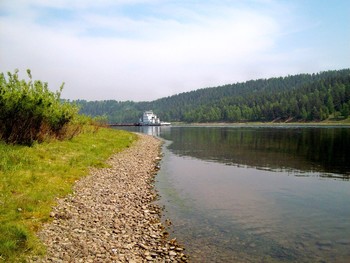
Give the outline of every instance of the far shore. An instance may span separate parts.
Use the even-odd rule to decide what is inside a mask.
[[[268,126],[266,127],[273,126],[275,127],[280,126],[303,126],[307,127],[320,126],[320,127],[325,126],[339,126],[350,127],[350,119],[345,119],[347,120],[337,121],[331,121],[329,120],[317,122],[218,122],[196,123],[174,122],[172,122],[172,126],[228,126],[239,127],[260,126]]]

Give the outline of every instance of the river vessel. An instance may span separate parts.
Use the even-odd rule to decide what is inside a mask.
[[[140,126],[167,126],[172,124],[169,122],[164,122],[160,121],[160,119],[152,112],[154,111],[148,110],[150,111],[145,111],[139,121]]]

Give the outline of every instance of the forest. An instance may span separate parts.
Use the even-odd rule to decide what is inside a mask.
[[[235,122],[258,121],[266,122],[277,121],[320,121],[328,119],[342,120],[350,116],[350,69],[342,69],[322,72],[314,74],[303,74],[265,79],[252,80],[245,82],[225,85],[217,87],[205,88],[182,93],[148,102],[118,101],[114,100],[94,101],[77,100],[72,102],[80,106],[80,113],[91,116],[104,116],[109,123],[138,122],[139,118],[144,110],[153,110],[163,121],[182,122]]]

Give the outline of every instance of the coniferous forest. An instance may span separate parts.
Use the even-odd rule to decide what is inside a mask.
[[[105,116],[109,123],[137,122],[143,111],[152,109],[163,121],[196,122],[211,122],[274,121],[321,121],[327,119],[341,120],[350,117],[350,69],[343,69],[323,72],[315,74],[301,74],[290,76],[274,78],[253,80],[242,83],[230,84],[217,87],[200,89],[171,96],[148,102],[118,101],[113,100],[97,101],[91,101],[79,100],[73,102],[80,106],[80,113],[92,116]]]

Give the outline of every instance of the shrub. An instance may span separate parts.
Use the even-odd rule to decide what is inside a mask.
[[[65,137],[66,126],[71,122],[77,114],[78,110],[75,106],[68,103],[61,103],[60,96],[64,85],[63,83],[58,92],[51,92],[48,88],[48,84],[39,80],[33,81],[30,70],[26,70],[30,81],[20,80],[18,76],[18,70],[15,70],[14,74],[7,72],[8,80],[2,72],[0,75],[0,138],[8,143],[30,145],[35,141],[40,142],[48,138],[56,138],[61,139]]]

